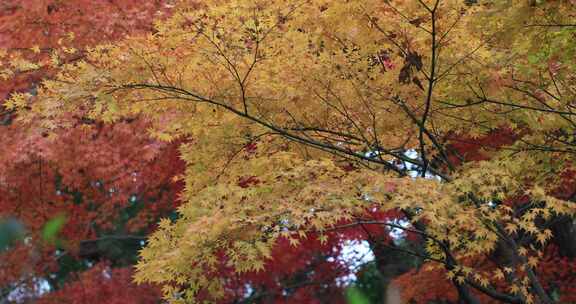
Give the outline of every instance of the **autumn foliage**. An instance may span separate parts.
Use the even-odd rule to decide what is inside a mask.
[[[574,219],[576,122],[574,80],[576,51],[573,1],[349,0],[66,1],[9,1],[0,5],[0,85],[1,112],[0,223],[18,232],[1,246],[0,287],[7,298],[16,302],[31,299],[44,303],[154,303],[162,299],[171,303],[381,303],[387,286],[398,286],[406,303],[482,303],[545,304],[574,302],[576,244]],[[373,261],[345,254],[352,248],[363,248]]]
[[[90,303],[86,300],[74,299],[81,292],[100,293],[100,298],[91,299],[92,303],[110,303],[106,298],[125,292],[119,285],[135,289],[132,295],[124,294],[124,300],[142,294],[143,298],[154,299],[154,291],[141,293],[147,288],[132,286],[130,269],[112,272],[114,280],[102,285],[92,285],[101,266],[85,274],[75,273],[86,268],[83,261],[92,263],[110,258],[111,249],[98,240],[106,237],[139,236],[154,227],[157,217],[166,215],[179,203],[175,195],[181,187],[172,181],[173,175],[183,167],[177,156],[177,146],[152,140],[140,132],[150,124],[144,119],[137,119],[114,125],[106,125],[73,115],[74,128],[58,131],[57,138],[49,137],[42,130],[30,128],[17,121],[15,112],[3,108],[0,138],[3,145],[1,155],[0,218],[17,218],[31,238],[2,253],[0,268],[0,285],[5,291],[2,297],[9,297],[16,288],[26,298],[35,287],[36,279],[46,276],[54,276],[53,287],[63,287],[64,280],[69,280],[63,292],[54,298],[71,297],[66,300],[52,300],[59,303]],[[28,60],[47,61],[57,48],[64,46],[80,49],[108,41],[116,41],[129,34],[151,32],[153,19],[167,12],[166,2],[148,2],[142,5],[124,1],[5,1],[0,6],[0,44],[8,57],[20,52]],[[55,69],[47,67],[16,73],[0,82],[0,99],[5,98],[9,93],[33,91],[43,77],[52,77]],[[65,223],[58,232],[58,238],[62,240],[57,251],[54,243],[43,242],[42,235],[48,222],[61,216]],[[116,288],[110,294],[102,293],[105,285]],[[65,60],[77,60],[84,55],[79,53]],[[75,283],[77,274],[81,276],[80,282]]]

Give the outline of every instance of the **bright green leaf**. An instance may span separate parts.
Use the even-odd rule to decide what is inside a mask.
[[[51,243],[56,241],[57,236],[66,222],[66,217],[63,215],[58,215],[47,222],[42,229],[42,233],[41,235],[43,240],[44,240]]]

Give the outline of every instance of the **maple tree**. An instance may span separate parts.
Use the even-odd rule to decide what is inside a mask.
[[[57,70],[54,78],[43,81],[35,94],[15,93],[4,103],[7,110],[18,112],[17,121],[30,123],[50,137],[75,125],[78,117],[116,127],[138,117],[146,118],[147,128],[138,131],[162,142],[181,141],[179,153],[186,165],[185,172],[175,177],[184,183],[177,219],[162,219],[140,254],[135,275],[136,282],[161,284],[164,298],[174,303],[228,300],[233,292],[250,298],[250,292],[231,286],[230,272],[239,274],[251,288],[261,283],[249,277],[273,268],[285,244],[313,250],[308,238],[327,245],[334,241],[333,231],[359,229],[375,249],[382,245],[421,258],[429,272],[421,275],[431,282],[443,277],[452,289],[445,297],[465,303],[551,303],[571,300],[569,286],[552,286],[571,274],[550,273],[546,266],[571,262],[556,250],[570,251],[570,245],[562,245],[563,232],[574,225],[573,185],[574,123],[573,117],[574,9],[572,1],[470,1],[448,0],[382,1],[300,1],[178,1],[171,16],[156,23],[154,32],[87,49],[82,59],[65,62],[76,50],[65,47],[54,50],[51,61],[31,60],[22,52],[5,55],[4,78],[23,71],[49,68]],[[423,251],[396,246],[383,227],[404,230],[405,238],[424,245]],[[399,279],[413,286],[420,275],[410,271]],[[405,295],[415,300],[428,301],[437,295]],[[381,232],[374,239],[371,228]]]
[[[46,291],[46,287],[38,286],[38,278],[46,278],[54,291],[34,301],[49,303],[156,302],[158,294],[153,286],[135,287],[131,282],[131,270],[125,267],[133,263],[135,251],[139,248],[147,230],[153,227],[157,217],[173,210],[180,185],[169,181],[182,168],[176,153],[177,143],[166,143],[150,140],[147,134],[137,131],[150,127],[144,119],[129,119],[113,126],[106,126],[96,121],[76,115],[70,119],[75,128],[59,130],[55,135],[28,128],[15,120],[15,111],[3,109],[2,118],[3,131],[2,174],[3,181],[0,217],[11,217],[8,221],[0,219],[1,229],[0,237],[27,238],[26,243],[6,244],[8,240],[0,239],[0,249],[10,249],[1,253],[3,261],[0,267],[3,298],[24,300]],[[151,17],[170,5],[161,2],[147,3],[145,8],[127,3],[85,1],[63,2],[54,1],[36,2],[14,1],[2,3],[2,28],[0,38],[8,56],[18,56],[20,52],[28,60],[42,61],[64,44],[78,52],[62,62],[77,60],[82,57],[84,48],[103,39],[116,41],[125,33],[149,32]],[[33,92],[41,79],[53,75],[55,69],[46,67],[21,70],[1,82],[0,91],[2,98],[12,92]],[[276,273],[281,280],[287,280],[295,272],[309,272],[311,267],[302,256],[302,251],[288,250],[276,249],[280,265],[290,264],[288,268],[277,267]],[[278,297],[286,286],[273,284],[274,278],[260,275],[240,278],[232,285],[243,293],[247,281],[276,289],[262,294],[255,288],[253,297]],[[322,278],[323,284],[330,284],[327,290],[336,288],[335,279],[348,271],[338,259],[325,265],[327,278]],[[303,299],[317,293],[314,288],[295,292],[292,298]],[[310,261],[323,262],[315,255],[322,254],[308,245],[305,250]],[[58,244],[41,244],[47,230],[52,230],[50,239],[58,238]],[[332,257],[338,254],[328,245],[323,245]],[[339,294],[332,292],[329,296],[338,298]],[[297,285],[289,288],[296,291]]]
[[[76,128],[58,131],[58,139],[54,140],[41,131],[32,129],[15,120],[16,113],[2,106],[0,110],[1,129],[0,139],[4,147],[0,153],[0,223],[4,224],[0,232],[12,231],[0,245],[0,279],[1,297],[25,299],[36,296],[39,278],[46,278],[51,288],[60,288],[68,281],[82,281],[75,275],[98,261],[114,260],[113,266],[121,267],[132,263],[145,233],[154,227],[158,216],[169,214],[177,202],[175,198],[180,186],[170,181],[182,165],[177,156],[177,145],[155,141],[138,131],[149,124],[143,119],[128,120],[111,127],[79,116],[73,117]],[[126,1],[17,1],[3,1],[0,5],[0,43],[6,56],[22,56],[23,60],[46,61],[59,47],[78,48],[78,53],[64,59],[63,63],[81,59],[86,46],[120,39],[128,33],[150,32],[152,20],[169,11],[165,1],[149,2],[142,5]],[[19,70],[0,80],[0,100],[15,92],[34,93],[41,79],[53,76],[56,70],[47,67]],[[112,271],[115,284],[122,284],[127,288],[134,288],[128,270],[121,272]],[[86,286],[78,282],[65,295],[73,297],[86,290]],[[103,286],[93,285],[92,292],[103,291]],[[155,291],[142,292],[142,300]],[[47,292],[45,284],[41,292]],[[139,287],[140,292],[147,287]]]

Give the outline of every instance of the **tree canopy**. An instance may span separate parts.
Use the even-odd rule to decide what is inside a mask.
[[[369,239],[374,252],[381,245],[422,259],[424,270],[412,270],[401,276],[398,284],[407,286],[439,280],[451,285],[452,299],[467,303],[542,303],[569,302],[573,292],[558,272],[549,272],[550,265],[569,264],[576,253],[573,231],[575,130],[574,109],[575,5],[569,0],[523,1],[405,0],[373,1],[277,0],[175,1],[169,16],[156,20],[153,30],[80,50],[64,44],[52,47],[48,57],[31,57],[29,52],[38,53],[38,46],[2,53],[1,77],[8,78],[46,68],[54,72],[31,92],[12,93],[3,105],[18,121],[47,141],[61,141],[61,133],[86,132],[80,121],[103,128],[130,129],[130,133],[106,144],[126,147],[100,159],[126,173],[124,162],[146,156],[139,141],[154,141],[155,161],[164,162],[169,156],[155,148],[176,146],[186,168],[181,172],[164,168],[162,173],[182,183],[176,217],[161,219],[139,255],[134,281],[161,285],[164,298],[172,303],[232,302],[239,292],[249,299],[255,284],[239,285],[232,274],[248,278],[264,274],[280,262],[278,248],[297,248],[310,253],[354,230],[353,238]],[[110,150],[96,141],[72,149],[90,149],[90,157]],[[403,230],[402,240],[422,247],[401,246],[386,230]],[[82,158],[71,157],[69,169],[79,169]],[[406,299],[431,300],[407,290]],[[142,181],[157,182],[154,169]],[[30,205],[47,206],[41,201],[29,200]],[[105,168],[104,164],[87,165],[91,168]],[[52,145],[55,154],[64,146]],[[67,35],[71,44],[78,37]]]

